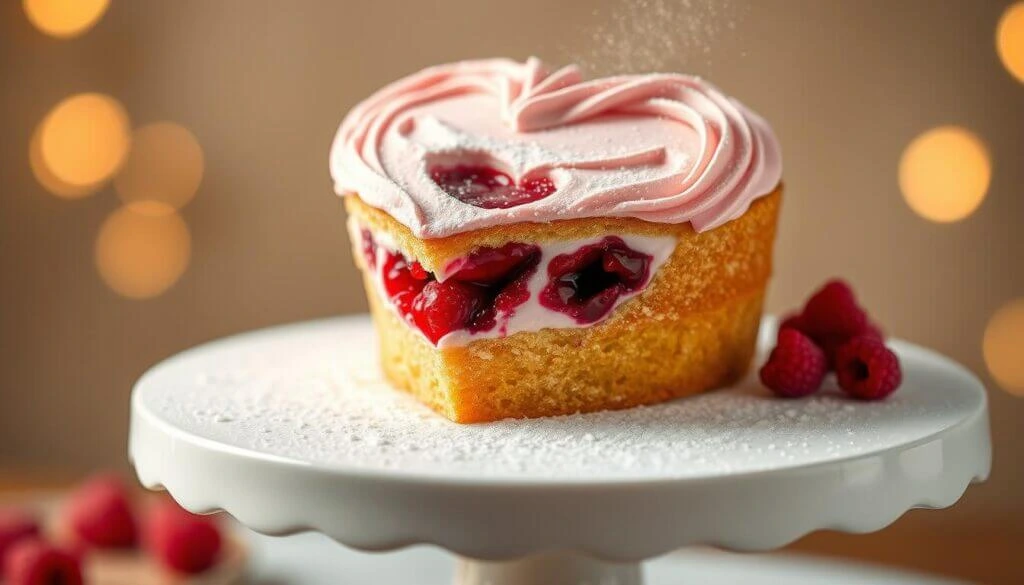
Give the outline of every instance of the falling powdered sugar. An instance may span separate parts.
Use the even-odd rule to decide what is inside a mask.
[[[585,50],[563,47],[562,52],[593,74],[603,75],[687,69],[693,69],[699,62],[710,66],[712,50],[720,36],[735,29],[743,11],[733,0],[618,0],[605,9],[596,9],[593,14],[596,23],[586,29]]]

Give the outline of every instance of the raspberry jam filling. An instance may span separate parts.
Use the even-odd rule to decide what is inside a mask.
[[[467,329],[472,333],[490,330],[496,324],[498,315],[508,316],[529,299],[528,282],[535,272],[541,257],[540,247],[534,245],[518,243],[509,243],[499,247],[481,247],[449,264],[446,271],[449,275],[447,282],[453,281],[480,288],[486,293],[485,301]]]
[[[439,267],[436,275],[404,255],[386,233],[376,233],[351,221],[350,228],[356,253],[365,259],[364,265],[374,277],[379,297],[387,300],[399,317],[438,347],[457,347],[477,339],[498,338],[522,332],[546,329],[590,326],[606,318],[617,306],[642,290],[675,248],[675,238],[636,236],[612,236],[557,242],[545,246],[516,242],[498,246],[480,247]]]
[[[448,333],[464,329],[472,333],[491,330],[497,324],[499,315],[507,316],[530,297],[526,286],[541,259],[539,247],[526,244],[510,243],[500,247],[483,247],[453,262],[448,267],[448,279],[440,281],[417,262],[411,262],[400,253],[384,249],[380,271],[384,292],[406,322],[417,327],[434,345]],[[373,241],[372,235],[364,229],[362,242]]]
[[[595,244],[583,246],[573,252],[556,256],[548,265],[549,282],[540,292],[539,301],[544,307],[567,314],[580,324],[594,323],[609,313],[620,296],[638,291],[645,285],[649,277],[652,256],[632,249],[621,238],[610,236]]]
[[[437,166],[431,169],[430,173],[433,180],[440,188],[453,197],[467,204],[486,209],[503,209],[517,206],[542,199],[554,193],[556,187],[549,177],[537,177],[525,179],[519,184],[509,175],[490,166],[461,164],[453,166]]]
[[[376,269],[376,263],[377,245],[370,231],[365,229],[360,231],[360,248],[368,267],[371,269]]]

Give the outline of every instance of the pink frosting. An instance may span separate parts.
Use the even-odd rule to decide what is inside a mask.
[[[764,119],[700,78],[677,74],[626,75],[586,81],[574,65],[551,72],[539,61],[532,58],[523,63],[503,59],[468,61],[428,68],[385,87],[353,109],[339,128],[330,156],[331,172],[337,194],[357,194],[363,201],[390,214],[420,237],[433,238],[501,224],[606,216],[631,217],[658,223],[691,223],[698,232],[711,229],[742,215],[754,199],[772,192],[781,179],[781,151],[776,137]],[[546,198],[506,209],[486,209],[467,204],[445,193],[430,177],[434,165],[488,164],[518,179],[548,176],[557,189]]]

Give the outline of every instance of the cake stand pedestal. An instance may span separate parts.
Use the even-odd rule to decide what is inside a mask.
[[[166,488],[185,508],[198,512],[224,510],[255,531],[274,535],[314,530],[360,550],[389,550],[419,543],[435,544],[461,556],[456,582],[461,585],[638,585],[642,579],[640,561],[683,547],[700,544],[741,551],[773,550],[819,528],[866,533],[882,528],[913,507],[940,508],[954,504],[971,482],[986,479],[991,459],[986,399],[983,385],[960,365],[920,347],[894,341],[904,368],[904,386],[886,402],[853,402],[829,387],[813,398],[793,401],[773,398],[752,378],[729,389],[671,403],[622,411],[474,425],[451,424],[385,383],[377,372],[374,335],[367,317],[349,317],[259,331],[207,344],[165,361],[148,372],[133,389],[129,453],[143,485]],[[761,350],[768,346],[774,331],[770,322],[762,330]]]

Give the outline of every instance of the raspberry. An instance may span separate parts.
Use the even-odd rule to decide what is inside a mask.
[[[125,486],[118,477],[111,475],[98,475],[83,484],[70,496],[66,509],[68,523],[75,536],[85,544],[101,548],[131,548],[135,546],[137,537],[137,525]]]
[[[779,396],[790,398],[802,397],[813,393],[819,389],[827,372],[825,354],[807,336],[793,328],[788,328],[780,332],[777,346],[772,351],[767,362],[759,371],[761,382]]]
[[[39,539],[31,538],[22,540],[10,548],[5,562],[3,574],[6,585],[82,585],[83,580],[80,562],[74,555],[57,548]]]
[[[413,274],[410,263],[405,257],[397,253],[388,252],[385,256],[381,270],[384,287],[389,297],[393,298],[402,292],[411,291],[418,293],[425,285],[424,280],[417,278]]]
[[[835,371],[838,350],[850,340],[850,337],[843,336],[829,335],[814,340],[825,353],[829,368]],[[868,337],[876,340],[880,342],[884,342],[884,335],[878,327],[874,323],[869,323],[862,334],[854,337]]]
[[[410,274],[414,279],[424,281],[430,279],[431,275],[418,261],[413,261],[409,266],[409,270]]]
[[[443,282],[432,281],[427,284],[411,304],[411,311],[414,321],[425,335],[435,344],[447,333],[467,327],[486,302],[485,292],[481,287],[452,280]]]
[[[801,316],[802,329],[812,338],[820,343],[827,338],[832,337],[847,339],[865,332],[869,323],[867,315],[860,307],[852,290],[845,281],[836,279],[828,282],[807,301]]]
[[[145,543],[149,552],[164,566],[179,573],[192,574],[200,573],[212,567],[216,562],[222,548],[222,538],[218,527],[212,518],[195,515],[181,508],[174,502],[168,499],[156,504],[147,516],[145,530]]]
[[[40,536],[40,527],[37,519],[25,512],[13,509],[8,510],[0,510],[0,570],[3,566],[3,560],[8,550],[20,540]]]
[[[451,273],[449,278],[463,282],[482,285],[497,285],[512,280],[521,273],[532,270],[540,260],[541,252],[537,245],[511,242],[499,247],[478,247],[470,253],[451,262],[446,269]]]
[[[852,396],[864,400],[876,400],[884,398],[897,389],[901,382],[902,376],[898,357],[878,339],[868,335],[862,335],[851,339],[839,348],[836,355],[836,370],[838,383],[843,390]]]
[[[780,322],[778,328],[778,334],[787,329],[794,329],[801,332],[804,332],[804,323],[802,314],[798,313],[792,313],[783,318]]]
[[[413,304],[419,293],[418,291],[410,290],[397,292],[391,299],[393,303],[399,310],[404,319],[409,323],[414,323],[413,317],[411,313]]]

